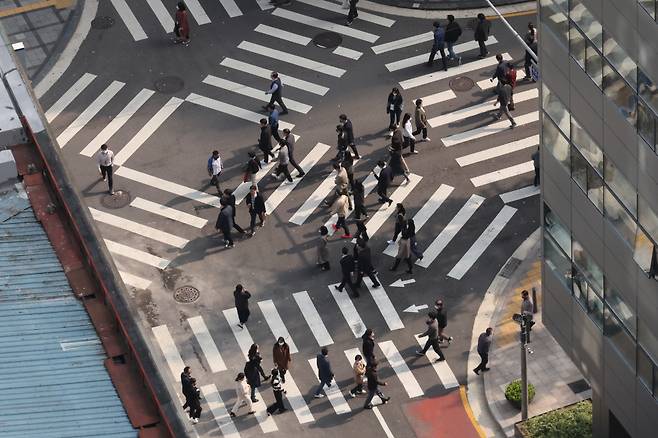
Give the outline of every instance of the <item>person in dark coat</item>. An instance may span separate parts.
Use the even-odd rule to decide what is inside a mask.
[[[225,198],[221,198],[220,201],[221,209],[218,215],[215,227],[217,230],[221,231],[224,237],[225,248],[233,248],[234,244],[231,233],[231,229],[233,228],[233,209]]]
[[[258,145],[259,149],[263,152],[263,161],[266,165],[269,161],[269,157],[274,158],[274,154],[272,152],[273,147],[272,144],[272,133],[271,128],[268,124],[268,121],[265,117],[259,120],[260,126],[260,133],[258,141]]]
[[[315,398],[320,398],[325,396],[321,393],[325,386],[330,387],[332,386],[332,382],[334,375],[330,362],[328,358],[328,347],[322,347],[321,352],[316,357],[316,364],[318,372],[318,379],[321,381],[314,395]]]
[[[248,153],[249,159],[245,167],[245,177],[243,178],[243,182],[250,181],[253,185],[257,184],[257,175],[259,171],[260,171],[262,167],[255,153],[250,151]]]
[[[533,23],[529,21],[528,26],[528,31],[526,34],[524,39],[526,44],[528,45],[534,54],[536,54],[538,50],[537,33]],[[532,54],[526,50],[524,62],[524,67],[525,75],[524,80],[533,80],[532,77],[530,68],[533,62]]]
[[[402,203],[396,203],[396,218],[393,238],[387,241],[388,244],[394,244],[397,240],[398,236],[402,231],[403,228],[406,223],[406,210]]]
[[[390,118],[389,131],[394,131],[399,125],[403,107],[403,99],[398,88],[394,87],[389,95],[388,95],[386,111]]]
[[[354,213],[357,220],[361,218],[362,214],[366,218],[368,218],[368,214],[365,205],[365,189],[362,181],[358,180],[355,180],[352,186],[352,192],[354,204]],[[368,240],[367,236],[365,240]]]
[[[488,327],[485,332],[481,333],[478,339],[477,351],[481,359],[481,363],[473,370],[475,374],[479,375],[479,371],[488,371],[489,369],[486,365],[488,364],[488,360],[489,352],[492,341],[493,328]]]
[[[454,15],[447,15],[448,23],[446,27],[445,36],[445,41],[447,46],[448,52],[448,58],[452,60],[457,59],[460,65],[461,63],[461,56],[457,56],[454,51],[454,45],[462,34],[461,26],[455,21]]]
[[[377,193],[379,197],[378,201],[381,203],[388,202],[389,206],[392,204],[393,200],[388,197],[387,192],[388,188],[393,180],[393,175],[392,171],[390,167],[386,166],[385,162],[380,160],[377,165],[382,169],[378,175],[373,172],[378,182],[377,185]]]
[[[202,411],[202,408],[200,402],[200,390],[196,387],[196,378],[190,378],[190,388],[189,403],[190,409],[189,413],[190,421],[195,424],[199,422],[200,415]]]
[[[488,38],[490,31],[491,24],[489,20],[488,21],[483,13],[479,13],[477,16],[478,21],[475,28],[474,35],[474,40],[478,42],[480,50],[479,58],[485,58],[489,53],[486,46],[486,42]]]
[[[188,46],[190,41],[190,32],[186,5],[182,2],[178,2],[175,15],[175,21],[174,32],[176,36],[174,43],[182,42],[183,46]]]
[[[237,213],[236,204],[236,198],[231,189],[224,189],[223,195],[227,201],[228,205],[230,205],[232,209],[232,217],[233,227],[241,234],[245,234],[244,229],[235,221],[236,211]]]
[[[245,290],[241,284],[237,284],[235,288],[234,293],[234,299],[239,321],[238,326],[242,329],[247,322],[250,315],[250,309],[249,311],[248,300],[251,298],[251,294],[246,290]]]
[[[261,376],[266,382],[271,376],[266,376],[261,365],[262,359],[258,350],[258,344],[252,344],[248,353],[248,360],[245,365],[244,372],[251,390],[251,394],[250,394],[252,402],[258,402],[258,400],[255,396],[256,389],[261,386]]]
[[[288,114],[287,108],[282,99],[283,85],[279,77],[277,72],[272,72],[270,76],[271,80],[270,87],[264,94],[271,94],[269,105],[274,105],[275,102],[279,104],[281,108],[280,114],[283,115]],[[262,107],[267,111],[267,106]]]
[[[380,381],[378,380],[377,367],[377,362],[373,360],[366,368],[366,373],[368,392],[364,405],[364,409],[372,409],[372,405],[371,402],[376,394],[381,400],[382,404],[386,404],[390,399],[390,397],[386,397],[378,388],[380,386],[386,386],[386,382]]]
[[[353,292],[355,297],[359,296],[358,286],[352,282],[351,275],[355,268],[355,260],[353,256],[349,252],[347,247],[343,247],[341,251],[342,255],[340,261],[342,278],[341,276],[341,282],[334,288],[340,292],[342,292],[345,285],[349,285]]]
[[[375,276],[376,272],[372,264],[371,249],[367,246],[367,242],[359,238],[355,247],[355,256],[357,260],[357,267],[358,275],[356,283],[355,282],[356,287],[360,287],[361,285],[364,274],[368,276],[373,284],[373,288],[378,288],[380,284]]]
[[[441,27],[440,22],[436,21],[433,24],[434,29],[433,32],[433,43],[429,59],[426,65],[431,68],[437,51],[441,54],[443,69],[447,72],[447,66],[445,52],[444,48],[445,34],[445,30]]]
[[[534,180],[533,182],[534,186],[539,186],[540,182],[540,155],[539,146],[536,151],[531,155],[533,162],[535,175],[534,176]]]
[[[284,135],[283,139],[285,140],[288,151],[288,158],[290,163],[298,172],[297,178],[300,178],[304,176],[305,172],[297,162],[294,155],[295,145],[295,137],[291,133],[290,129],[286,128],[283,131]]]
[[[285,375],[290,366],[291,362],[291,357],[289,345],[285,341],[284,337],[279,337],[277,341],[273,347],[273,361],[279,373],[282,383],[286,384],[285,383]]]
[[[248,193],[246,197],[246,204],[249,210],[250,218],[250,233],[252,237],[255,233],[255,229],[256,217],[258,217],[260,221],[260,227],[263,227],[265,222],[266,210],[265,202],[263,198],[258,191],[258,187],[255,185],[251,185],[249,195]]]
[[[375,360],[374,351],[374,331],[368,327],[362,337],[362,350],[364,358],[366,361],[367,365],[369,365]]]
[[[347,17],[347,25],[350,26],[355,18],[358,17],[357,5],[358,1],[359,0],[349,0],[349,9]]]
[[[190,403],[192,385],[191,384],[191,369],[189,366],[185,366],[181,374],[181,386],[182,392],[185,397],[185,402],[183,406],[183,411],[189,407]]]
[[[354,154],[354,159],[360,159],[360,156],[356,148],[353,127],[351,120],[344,114],[339,115],[339,122],[343,125],[343,130],[346,136],[346,140],[348,145],[351,149]]]
[[[286,392],[282,386],[282,378],[279,377],[279,372],[276,368],[271,371],[272,379],[271,384],[273,392],[275,398],[275,402],[267,408],[267,415],[269,416],[278,410],[279,414],[283,413],[288,410],[284,405],[283,400],[283,396]]]

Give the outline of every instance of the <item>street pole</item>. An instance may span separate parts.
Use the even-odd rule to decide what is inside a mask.
[[[524,40],[509,23],[505,18],[501,12],[496,8],[490,0],[486,0],[486,1],[496,14],[517,39],[530,55],[538,65],[538,57],[530,47],[526,44]]]
[[[522,421],[528,419],[528,393],[527,370],[527,361],[526,338],[527,334],[525,324],[521,324],[521,384],[522,388],[521,401],[521,417]]]

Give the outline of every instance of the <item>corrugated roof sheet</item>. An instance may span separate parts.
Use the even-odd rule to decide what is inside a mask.
[[[0,436],[4,438],[19,437],[137,437],[137,431],[133,429],[103,363],[106,357],[103,348],[83,305],[74,297],[62,268],[45,232],[36,218],[24,194],[14,191],[0,196]]]

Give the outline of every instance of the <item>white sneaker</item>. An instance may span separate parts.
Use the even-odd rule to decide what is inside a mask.
[[[314,398],[322,398],[326,396],[323,394],[316,394],[315,393]]]
[[[350,391],[349,393],[352,398],[355,398],[356,396],[356,394]]]
[[[432,140],[428,137],[427,137],[423,140],[426,142],[430,142]]]
[[[269,175],[272,176],[274,178],[279,179],[277,174],[273,173]]]
[[[387,240],[387,244],[388,244],[390,245],[395,243],[395,241],[393,240]]]

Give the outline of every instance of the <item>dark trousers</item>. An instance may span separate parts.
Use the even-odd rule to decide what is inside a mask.
[[[252,401],[255,401],[256,399],[255,395],[256,387],[255,385],[250,385],[250,396]]]
[[[277,144],[282,140],[280,136],[278,131],[279,127],[278,122],[276,125],[272,125],[271,128],[271,132],[272,136],[277,142]]]
[[[274,154],[272,153],[272,149],[267,149],[260,147],[259,147],[263,153],[263,161],[268,164],[270,156],[271,157],[274,158]]]
[[[533,60],[531,55],[530,52],[526,51],[525,56],[524,64],[525,76],[526,80],[531,78],[531,73],[530,68]]]
[[[365,224],[361,220],[357,220],[356,222],[357,230],[356,234],[354,236],[355,240],[360,238],[364,241],[366,242],[370,239],[369,238]]]
[[[413,132],[413,135],[417,135],[422,132],[422,138],[426,140],[428,131],[426,127],[418,127],[417,125],[417,130]]]
[[[352,151],[353,152],[356,159],[360,158],[360,156],[358,152],[355,144],[353,143],[352,143],[348,145]]]
[[[277,167],[276,174],[278,177],[282,172],[288,181],[292,182],[293,180],[288,169],[288,165],[283,165],[281,164]]]
[[[382,200],[386,202],[392,202],[392,200],[388,197],[387,192],[388,187],[386,186],[380,186],[378,185],[377,189],[377,193],[381,200]]]
[[[357,296],[359,295],[358,289],[358,285],[353,283],[352,282],[351,277],[348,273],[347,275],[343,274],[340,284],[337,286],[338,290],[342,292],[343,288],[347,285],[352,289],[353,293]]]
[[[410,247],[411,251],[417,258],[421,258],[423,257],[423,253],[418,248],[417,242],[415,236],[410,237]]]
[[[389,111],[390,121],[389,129],[394,129],[394,127],[400,123],[401,114],[402,110],[400,109],[395,109],[397,110],[393,110]]]
[[[535,171],[534,182],[533,181],[534,186],[539,186],[540,182],[540,169],[537,167],[535,167],[534,170]]]
[[[264,221],[264,213],[256,213],[254,210],[250,211],[250,229],[253,233],[255,227],[256,219],[256,217],[258,217],[260,221],[261,226],[263,225]]]
[[[362,283],[362,281],[364,274],[367,275],[373,284],[374,287],[379,287],[380,285],[374,273],[374,269],[370,268],[368,270],[360,271],[358,272],[358,276],[356,284],[355,282],[356,287],[360,287]]]
[[[245,233],[244,229],[239,225],[237,223],[235,220],[235,215],[233,218],[233,228],[240,233],[243,234]],[[234,206],[234,210],[235,212],[235,208]]]
[[[478,43],[480,51],[480,56],[483,57],[487,55],[488,53],[487,47],[486,46],[486,42],[482,40],[478,40]]]
[[[202,410],[200,403],[197,400],[196,402],[191,404],[189,414],[190,418],[194,418],[196,419],[200,418],[200,417]]]
[[[368,395],[365,401],[364,406],[367,406],[371,404],[372,400],[376,394],[384,403],[385,396],[380,390],[376,389],[369,389],[368,391]]]
[[[331,380],[321,380],[319,385],[314,394],[317,395],[318,395],[321,393],[325,386],[330,386],[331,384]]]
[[[348,13],[347,20],[348,22],[352,22],[358,15],[357,6],[356,8],[356,3],[354,3],[350,2],[350,7]]]
[[[275,398],[275,402],[267,408],[267,412],[269,413],[273,413],[278,410],[279,412],[283,412],[287,409],[284,407],[283,400],[283,391],[273,391],[274,393]]]
[[[403,137],[403,142],[404,140],[403,147],[404,148],[405,148],[409,147],[411,152],[413,153],[415,149],[415,139],[411,137]]]
[[[287,108],[284,103],[280,92],[276,92],[271,95],[270,104],[271,105],[275,103],[275,102],[279,104],[283,112],[288,112]]]
[[[443,354],[439,344],[439,339],[428,339],[424,347],[421,351],[424,354],[429,350],[430,346],[434,349],[434,351],[438,354],[440,359],[445,359],[445,357]]]
[[[395,225],[394,234],[392,239],[394,242],[396,241],[399,234],[401,233],[402,229],[402,224],[398,222],[396,222]]]
[[[250,315],[250,312],[248,308],[238,308],[235,310],[237,310],[239,321],[241,324],[245,324],[247,322]]]
[[[344,216],[338,216],[338,219],[336,223],[336,227],[338,228],[342,227],[344,231],[345,234],[348,235],[350,234],[350,231],[348,227]]]
[[[221,194],[222,192],[220,187],[219,178],[219,174],[217,175],[212,175],[210,182],[210,185],[214,185],[219,193]]]
[[[104,179],[107,178],[109,192],[113,190],[113,169],[112,165],[109,166],[100,166],[100,168],[101,174]]]
[[[290,163],[299,173],[299,175],[304,175],[305,173],[301,167],[299,165],[294,158],[292,154],[289,154],[289,159]]]
[[[362,215],[367,217],[367,210],[364,204],[362,204],[359,200],[359,204],[355,199],[354,211],[355,217],[356,219],[360,219]]]
[[[187,409],[190,405],[190,399],[188,395],[186,394],[184,394],[185,398],[185,402],[183,406],[182,405],[183,410]]]
[[[363,384],[361,383],[362,384],[358,384],[352,389],[350,391],[351,394],[357,394],[363,391]]]
[[[431,50],[430,55],[428,62],[428,65],[432,65],[437,51],[440,52],[442,60],[443,68],[447,70],[447,65],[446,61],[445,50],[443,46],[439,47],[437,47],[433,46]]]
[[[478,352],[481,358],[481,363],[474,369],[478,372],[486,368],[486,366],[488,363],[488,353],[482,353]]]
[[[287,369],[281,368],[282,367],[277,367],[279,374],[281,378],[282,383],[285,383],[285,376],[287,372]]]
[[[230,228],[226,229],[222,229],[222,233],[224,238],[224,241],[230,245],[233,245],[234,242],[233,241]]]

